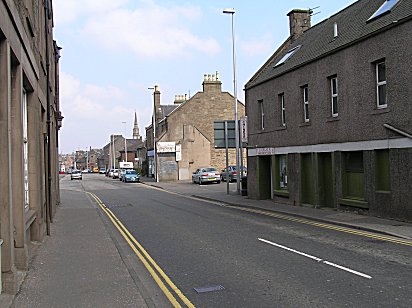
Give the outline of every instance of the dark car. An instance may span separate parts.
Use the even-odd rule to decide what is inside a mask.
[[[226,167],[225,169],[221,171],[221,175],[220,176],[222,181],[226,181],[226,174],[229,174],[228,175],[229,182],[237,181],[237,167],[234,165],[230,166],[228,166],[228,172],[226,173]],[[243,177],[247,176],[247,168],[243,166],[242,165],[241,169],[243,173],[242,175],[241,173],[240,177],[244,176]]]

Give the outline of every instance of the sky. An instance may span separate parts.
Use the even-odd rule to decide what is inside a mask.
[[[193,95],[202,89],[203,75],[219,72],[223,90],[233,94],[232,29],[231,15],[223,14],[223,8],[235,8],[234,18],[237,91],[238,99],[244,102],[244,86],[254,74],[289,36],[289,21],[286,14],[293,9],[314,9],[312,27],[356,1],[354,0],[256,0],[194,0],[188,1],[166,0],[54,0],[53,4],[54,14],[54,38],[62,49],[60,63],[60,105],[64,119],[60,134],[60,153],[66,154],[90,148],[101,148],[109,142],[111,134],[120,134],[131,139],[136,111],[140,134],[145,137],[145,127],[151,124],[153,100],[153,86],[158,84],[161,95],[161,105],[173,104],[175,95]]]

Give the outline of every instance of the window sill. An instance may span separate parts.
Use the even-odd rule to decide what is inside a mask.
[[[387,195],[391,194],[391,191],[385,190],[376,190],[375,192],[378,194],[387,194]]]
[[[278,131],[285,130],[288,128],[286,126],[282,126],[275,129],[275,131]]]
[[[299,123],[299,127],[304,127],[312,125],[311,124],[310,120],[309,122],[304,122],[300,124]]]
[[[280,190],[281,189],[277,190],[272,191],[274,192],[274,196],[286,197],[289,198],[289,191],[285,190]]]
[[[336,117],[332,117],[327,119],[326,122],[331,122],[340,121],[340,119],[337,115]]]
[[[360,199],[344,198],[340,198],[339,200],[339,204],[348,206],[360,208],[369,209],[369,205],[368,202]]]
[[[385,108],[374,109],[371,113],[371,115],[377,115],[387,113],[391,112],[389,111],[391,110],[387,107],[383,107]]]

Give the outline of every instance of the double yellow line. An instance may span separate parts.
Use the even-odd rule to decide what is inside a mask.
[[[341,232],[357,235],[370,238],[408,246],[412,246],[412,241],[406,240],[401,239],[393,237],[381,235],[363,231],[347,228],[329,224],[317,222],[305,219],[280,214],[261,210],[250,208],[239,207],[237,206],[226,205],[225,207],[231,208],[239,210],[258,214],[276,218],[300,223]]]
[[[190,301],[177,287],[157,264],[151,257],[137,240],[133,236],[109,208],[108,209],[96,194],[89,192],[85,192],[88,194],[93,197],[93,198],[115,226],[137,256],[144,265],[160,288],[165,295],[174,307],[181,307],[181,305],[172,292],[174,292],[187,307],[195,307]],[[165,283],[169,286],[168,288]]]

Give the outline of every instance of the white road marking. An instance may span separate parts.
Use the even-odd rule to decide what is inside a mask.
[[[351,273],[368,279],[371,279],[372,277],[368,275],[348,268],[322,259],[296,250],[276,243],[260,238],[258,238],[259,241],[264,242],[273,246],[301,255],[311,259],[334,267]]]

